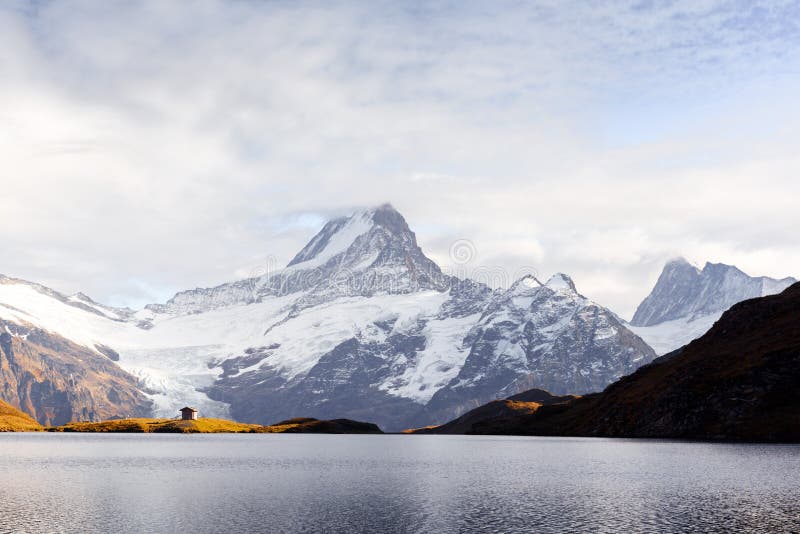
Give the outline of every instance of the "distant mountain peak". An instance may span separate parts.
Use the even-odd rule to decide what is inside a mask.
[[[795,281],[792,277],[779,280],[766,277],[751,277],[734,265],[707,262],[701,270],[681,258],[667,262],[652,291],[642,302],[637,309],[630,325],[645,327],[679,319],[693,320],[702,317],[720,313],[742,300],[759,297],[779,292]]]
[[[387,202],[384,203],[379,205],[375,207],[370,209],[369,211],[376,212],[393,212],[397,213],[397,211],[393,206],[391,203]]]
[[[388,203],[376,207],[358,210],[348,216],[338,217],[327,222],[323,227],[289,263],[287,267],[301,266],[306,269],[322,265],[333,258],[347,251],[360,237],[377,228],[381,229],[386,233],[400,238],[406,241],[411,245],[416,246],[416,239],[403,216]]]
[[[292,267],[296,265],[311,262],[319,264],[344,251],[354,240],[368,231],[372,226],[372,213],[367,211],[361,211],[348,216],[335,218],[328,221],[323,227],[288,264],[287,267]]]
[[[174,311],[180,313],[194,313],[234,304],[259,302],[268,296],[281,296],[299,292],[308,293],[292,305],[295,311],[345,296],[371,296],[379,294],[405,294],[423,290],[448,291],[454,284],[453,279],[442,272],[439,266],[425,255],[417,243],[416,237],[403,216],[389,204],[354,211],[351,215],[330,219],[288,264],[284,270],[211,288],[202,288],[178,293],[164,305],[149,305],[147,309],[159,313]]]
[[[515,281],[509,289],[507,293],[513,295],[533,293],[537,292],[543,288],[547,288],[555,292],[567,292],[577,294],[577,290],[573,280],[568,275],[561,273],[556,273],[549,278],[544,284],[533,275],[526,275]]]
[[[537,290],[544,285],[533,275],[525,275],[514,282],[509,289],[508,292],[514,294],[527,293],[533,290]]]
[[[545,287],[555,291],[568,291],[577,293],[577,290],[573,280],[568,275],[561,273],[556,273],[545,283]]]
[[[676,256],[672,258],[670,258],[665,264],[665,268],[666,266],[677,265],[691,265],[691,264],[685,257],[681,256]]]
[[[681,256],[680,256],[669,259],[665,264],[663,270],[666,271],[693,271],[698,273],[702,270],[687,260],[687,259]]]
[[[702,270],[705,271],[726,271],[733,270],[742,273],[744,272],[739,269],[733,265],[722,263],[706,262]]]
[[[290,263],[287,269],[287,276],[291,277],[299,271],[313,272],[314,276],[300,278],[317,279],[322,282],[311,301],[317,302],[319,298],[345,294],[367,296],[379,293],[397,294],[429,289],[444,291],[450,286],[450,278],[443,274],[439,266],[425,255],[417,243],[416,237],[403,216],[388,203],[373,208],[360,210],[347,217],[335,219],[324,226]],[[341,281],[336,288],[329,288],[329,280]],[[300,279],[300,285],[290,287],[301,289],[310,289]]]

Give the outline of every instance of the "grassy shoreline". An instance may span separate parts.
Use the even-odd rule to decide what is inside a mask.
[[[161,419],[155,418],[134,418],[96,422],[75,422],[60,426],[44,428],[47,432],[84,433],[178,433],[182,434],[203,433],[368,433],[383,433],[376,425],[342,419],[325,421],[309,418],[298,418],[285,421],[272,425],[261,425],[241,423],[224,419],[202,418],[195,420]]]
[[[5,402],[0,400],[0,432],[32,432],[45,430],[41,425],[29,415]]]
[[[138,418],[120,419],[95,422],[74,422],[52,427],[45,427],[23,411],[5,402],[0,399],[0,432],[44,432],[83,433],[176,433],[185,434],[208,433],[310,433],[345,434],[382,434],[381,428],[374,424],[345,419],[319,420],[312,418],[294,418],[271,425],[246,424],[224,419],[204,418],[189,420],[158,418]]]

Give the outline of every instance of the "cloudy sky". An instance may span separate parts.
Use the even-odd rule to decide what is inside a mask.
[[[701,265],[706,261],[733,263],[753,275],[800,276],[800,4],[796,1],[660,1],[310,2],[259,1],[135,2],[93,1],[11,2],[0,3],[0,233],[3,273],[44,283],[65,292],[83,291],[106,303],[135,306],[166,299],[177,290],[221,283],[288,261],[330,216],[389,201],[408,219],[426,253],[446,267],[452,242],[469,238],[478,253],[472,262],[513,273],[528,267],[545,277],[559,270],[571,275],[582,292],[628,317],[650,289],[666,259],[680,254]]]

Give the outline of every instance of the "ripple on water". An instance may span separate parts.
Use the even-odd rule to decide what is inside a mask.
[[[20,434],[0,436],[0,532],[532,532],[648,532],[685,531],[790,532],[800,530],[800,446],[737,445],[627,440],[446,436],[313,436],[309,435],[195,436]]]

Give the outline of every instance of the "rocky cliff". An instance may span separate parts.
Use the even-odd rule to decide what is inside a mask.
[[[0,398],[31,414],[43,425],[58,425],[73,421],[97,421],[114,417],[142,416],[149,413],[151,404],[139,389],[137,380],[117,366],[109,357],[90,350],[61,337],[31,326],[0,320],[0,329],[4,330],[0,337]]]

